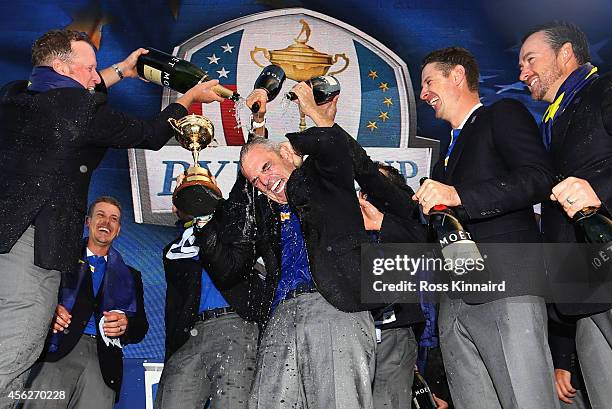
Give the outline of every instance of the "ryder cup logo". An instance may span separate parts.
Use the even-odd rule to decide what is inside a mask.
[[[391,147],[409,147],[415,134],[415,96],[406,64],[394,53],[372,37],[336,19],[304,9],[285,9],[256,14],[222,24],[197,35],[175,48],[174,54],[203,68],[211,77],[219,80],[221,84],[245,96],[252,92],[253,83],[265,65],[273,63],[282,67],[288,76],[281,93],[281,97],[295,85],[296,81],[327,74],[336,76],[342,87],[336,122],[364,146]],[[242,145],[246,130],[236,128],[236,122],[231,110],[233,103],[229,101],[224,104],[194,107],[212,120],[217,131],[217,140],[222,145]],[[267,126],[271,132],[282,134],[298,130],[299,112],[293,104],[286,110],[281,109],[280,98],[269,106],[267,117]],[[174,100],[178,95],[170,90],[164,90],[164,105]]]
[[[245,97],[252,91],[254,82],[265,65],[274,64],[284,68],[287,78],[277,99],[269,104],[266,115],[266,126],[272,139],[280,138],[287,133],[298,131],[300,121],[299,110],[294,103],[282,103],[284,96],[297,82],[319,75],[334,75],[342,85],[335,121],[359,142],[374,159],[386,162],[399,169],[411,185],[418,186],[417,177],[428,175],[432,151],[437,145],[429,139],[416,137],[415,96],[407,66],[397,55],[375,39],[348,24],[316,12],[298,8],[276,10],[252,15],[227,22],[196,35],[176,47],[173,53],[177,57],[192,62],[206,71],[211,79],[218,79],[221,84]],[[174,177],[190,164],[185,152],[171,150],[177,143],[171,140],[160,152],[133,150],[130,156],[136,221],[167,224],[173,220],[169,212]],[[215,176],[223,192],[229,192],[238,170],[238,153],[247,136],[247,129],[238,126],[234,111],[234,101],[227,100],[221,104],[192,104],[190,112],[206,116],[213,122],[218,149],[207,149],[200,160]],[[163,94],[161,108],[175,101],[179,94],[166,87]],[[315,125],[307,118],[307,126]]]

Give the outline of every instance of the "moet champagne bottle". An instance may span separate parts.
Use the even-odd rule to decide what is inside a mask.
[[[275,65],[267,65],[262,71],[255,82],[254,89],[262,89],[266,91],[268,97],[267,102],[270,102],[276,98],[280,91],[286,78],[284,70],[280,67]],[[260,106],[256,101],[251,108],[253,113],[258,113]]]
[[[462,225],[456,213],[445,205],[434,205],[429,213],[428,232],[428,237],[430,241],[437,241],[440,245],[442,254],[445,260],[451,260],[454,262],[460,259],[464,262],[467,260],[483,260],[479,250],[470,233]],[[467,272],[459,273],[454,269],[454,275],[461,275]],[[421,186],[427,178],[423,178],[420,180]]]
[[[206,72],[199,67],[192,63],[153,48],[147,48],[149,52],[138,57],[136,68],[139,76],[149,81],[159,85],[168,87],[178,92],[183,93],[200,83],[210,80]],[[216,95],[236,101],[241,97],[238,93],[219,85],[212,88]]]
[[[317,105],[322,105],[331,101],[334,97],[340,93],[340,83],[335,77],[327,75],[329,76],[322,76],[311,78],[310,80],[304,81],[312,87],[314,99]],[[285,95],[288,99],[293,100],[298,99],[294,92],[289,92]]]
[[[420,373],[415,366],[414,373],[414,378],[412,388],[412,409],[436,409],[437,407],[431,391],[425,379]]]
[[[586,207],[575,213],[575,215],[571,218],[573,223],[584,238],[587,243],[595,243],[604,244],[612,242],[612,220],[600,213],[598,208],[594,207]],[[565,180],[565,176],[560,174],[554,177],[556,183],[560,183]]]
[[[587,243],[597,243],[604,244],[612,242],[612,220],[605,216],[599,213],[597,208],[593,207],[587,207],[577,212],[572,218],[573,222],[581,232]]]

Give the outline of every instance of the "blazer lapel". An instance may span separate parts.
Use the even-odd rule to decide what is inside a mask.
[[[447,167],[445,173],[444,181],[449,184],[452,179],[452,175],[461,156],[463,150],[466,145],[475,122],[477,121],[478,117],[483,111],[484,106],[481,106],[475,111],[470,116],[463,127],[459,136],[449,159]]]
[[[582,89],[573,99],[570,104],[554,123],[552,129],[551,152],[553,156],[558,155],[559,151],[563,145],[566,138],[568,129],[572,123],[574,115],[583,97],[593,85],[598,80],[594,80]]]
[[[550,151],[553,156],[556,156],[558,152],[563,145],[569,127],[572,122],[572,120],[577,104],[572,103],[560,116],[553,125],[552,130],[552,137],[551,142]]]

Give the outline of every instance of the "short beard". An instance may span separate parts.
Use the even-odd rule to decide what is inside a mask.
[[[540,81],[539,92],[533,95],[533,99],[539,101],[543,100],[550,89],[557,80],[562,76],[561,69],[554,63],[550,65],[550,69],[541,74],[539,79]]]

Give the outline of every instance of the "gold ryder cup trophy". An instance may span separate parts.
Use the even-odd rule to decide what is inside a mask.
[[[208,170],[199,166],[198,161],[200,151],[208,146],[214,137],[214,127],[211,121],[204,116],[192,114],[186,116],[179,120],[171,118],[167,120],[174,130],[176,139],[182,147],[192,152],[194,163],[185,172],[185,177],[183,181],[173,193],[173,205],[182,212],[192,216],[207,216],[213,213],[217,203],[222,197],[221,191],[213,181]]]
[[[320,52],[307,44],[311,35],[311,28],[305,20],[301,19],[302,28],[296,39],[294,39],[294,43],[283,49],[277,50],[270,50],[260,47],[255,47],[250,53],[251,58],[254,63],[262,68],[266,65],[259,62],[256,57],[257,53],[261,53],[269,62],[282,68],[288,78],[297,82],[305,81],[319,76],[330,75],[335,75],[344,71],[349,66],[349,58],[343,53],[332,55]],[[344,60],[344,64],[341,68],[331,72],[328,72],[332,66],[336,64],[340,59]],[[300,131],[306,130],[306,125],[305,119],[302,113],[300,120]]]

